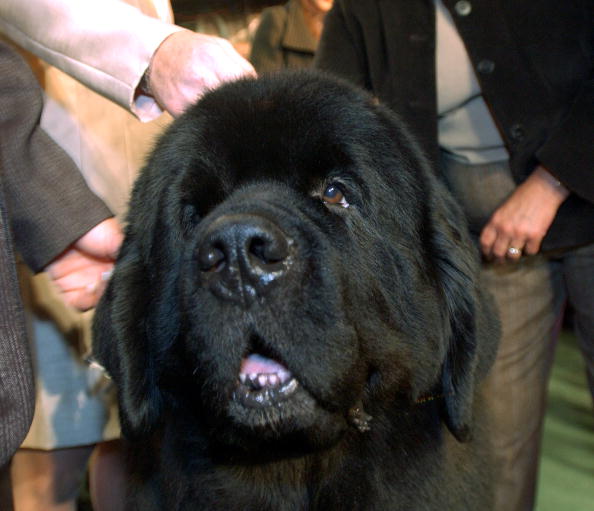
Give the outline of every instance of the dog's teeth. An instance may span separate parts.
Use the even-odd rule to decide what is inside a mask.
[[[258,375],[255,373],[251,373],[246,375],[246,380],[245,384],[252,389],[255,390],[259,389],[260,387],[258,380]]]
[[[279,390],[279,394],[285,397],[291,395],[296,390],[299,385],[296,379],[295,378],[291,378],[291,380],[281,388]]]
[[[291,374],[289,371],[283,370],[279,370],[277,374],[280,381],[280,383],[285,383],[291,378]]]
[[[256,391],[269,388],[274,389],[281,387],[283,385],[290,387],[291,380],[293,379],[291,373],[287,371],[283,371],[276,373],[239,373],[239,379],[240,383]]]

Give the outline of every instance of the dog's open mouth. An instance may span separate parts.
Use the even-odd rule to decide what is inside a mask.
[[[265,408],[279,404],[291,397],[299,387],[299,383],[285,366],[276,361],[258,354],[252,353],[242,360],[237,387],[234,392],[234,400],[248,408]]]

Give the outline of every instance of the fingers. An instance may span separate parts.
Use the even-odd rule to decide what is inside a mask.
[[[214,61],[217,62],[215,73],[221,81],[226,81],[232,79],[236,79],[242,76],[256,76],[256,73],[252,65],[236,51],[232,44],[227,40],[219,38],[215,38],[214,44],[220,49],[221,54],[219,59],[215,58]]]
[[[538,253],[539,252],[542,240],[542,237],[537,238],[529,239],[526,243],[525,247],[524,248],[524,252],[528,255],[533,255]]]
[[[512,261],[516,261],[520,259],[523,253],[524,247],[524,241],[516,240],[511,240],[506,250],[505,256],[506,256],[508,260]]]
[[[69,305],[82,311],[95,307],[98,302],[105,289],[112,272],[113,267],[112,263],[90,267],[86,267],[76,272],[68,274],[60,278],[53,281],[61,294],[64,301]]]
[[[539,252],[541,239],[533,239],[525,240],[517,238],[512,238],[505,235],[498,234],[494,231],[488,232],[486,236],[481,236],[481,250],[485,258],[489,261],[494,261],[498,263],[513,262],[520,260],[523,255],[533,255]]]
[[[95,306],[104,291],[114,265],[113,261],[99,260],[75,249],[71,249],[63,254],[45,269],[54,284],[67,304],[81,310],[86,310]]]
[[[484,228],[480,238],[481,251],[486,260],[499,263],[519,261],[523,255],[534,255],[539,252],[545,233],[529,229],[517,229],[512,233],[512,229],[506,229],[491,220]]]
[[[55,280],[60,278],[71,271],[71,267],[75,268],[78,262],[74,249],[69,249],[43,269],[49,275],[51,279]]]
[[[106,283],[96,283],[85,288],[75,289],[61,293],[62,298],[66,304],[81,311],[85,311],[95,307],[104,291],[106,286]]]
[[[89,255],[100,259],[115,260],[123,239],[123,234],[120,226],[115,218],[108,218],[97,225],[76,241],[74,246]]]
[[[68,292],[80,289],[84,289],[93,290],[98,287],[97,283],[102,282],[106,282],[111,274],[114,265],[110,263],[93,263],[82,266],[71,271],[62,273],[61,277],[56,277],[51,273],[48,272],[50,277],[62,292]]]
[[[481,250],[485,258],[489,261],[494,261],[498,263],[503,263],[507,261],[518,261],[524,253],[535,254],[538,250],[540,243],[534,240],[528,242],[522,238],[509,236],[495,228],[492,224],[488,224],[484,229],[480,237]],[[526,247],[530,246],[532,250],[536,244],[536,251],[529,253]]]
[[[495,211],[481,234],[481,249],[487,259],[499,262],[518,260],[522,254],[531,255],[538,253],[543,239],[550,227],[557,213],[558,209],[570,192],[562,185],[545,169],[539,166],[514,191]]]
[[[497,230],[489,222],[484,228],[481,234],[480,239],[481,252],[487,260],[491,260],[495,257],[493,253],[493,248],[498,236]]]
[[[113,219],[108,219],[89,231],[67,250],[59,256],[44,269],[52,279],[57,281],[65,276],[74,274],[85,268],[96,266],[98,274],[112,267],[122,242],[123,236],[118,223]]]
[[[255,76],[255,71],[252,65],[237,52],[227,40],[214,36],[196,33],[188,30],[181,30],[167,37],[153,56],[150,71],[150,88],[159,104],[176,118],[207,91],[215,88],[224,82],[234,80],[244,76]]]
[[[482,252],[486,260],[501,263],[518,261],[523,254],[532,255],[538,252],[542,240],[554,216],[556,209],[547,207],[537,193],[532,193],[532,187],[521,185],[514,192],[500,207],[496,209],[484,228],[480,238]]]
[[[496,239],[493,245],[491,256],[498,262],[503,262],[509,254],[508,249],[511,243],[511,239],[505,235],[501,236],[500,234]]]

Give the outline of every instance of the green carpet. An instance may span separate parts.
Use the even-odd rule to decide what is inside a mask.
[[[594,511],[594,416],[591,398],[586,386],[584,363],[573,336],[566,334],[561,337],[558,347],[549,388],[549,398],[543,443],[543,451],[540,472],[537,511]]]

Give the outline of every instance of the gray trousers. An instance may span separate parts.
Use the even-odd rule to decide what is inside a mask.
[[[585,358],[590,391],[594,398],[594,244],[553,254],[543,254],[522,258],[519,262],[500,265],[484,263],[482,270],[484,281],[494,297],[499,310],[502,326],[502,337],[497,359],[487,381],[487,397],[494,416],[493,437],[495,453],[500,469],[496,490],[496,511],[531,511],[534,506],[543,420],[546,404],[548,381],[565,304],[569,301],[575,310],[574,326],[581,350]],[[472,232],[478,234],[495,209],[508,197],[515,187],[506,161],[472,166],[442,154],[441,166],[448,186],[466,213]]]

